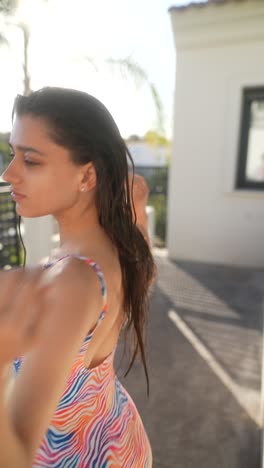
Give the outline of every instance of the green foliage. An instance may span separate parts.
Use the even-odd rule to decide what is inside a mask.
[[[148,205],[154,207],[155,211],[155,245],[163,248],[166,244],[166,234],[167,212],[167,196],[168,174],[168,167],[148,167],[136,166],[135,173],[142,175],[146,179],[150,192],[148,201]]]
[[[15,10],[17,6],[18,0],[0,0],[0,15],[6,16],[12,14]],[[5,36],[1,30],[0,32],[0,45],[8,45],[8,42]]]
[[[6,154],[4,155],[9,155],[9,146],[7,142],[3,141],[0,140],[0,152]]]
[[[149,170],[148,183],[150,191],[153,194],[159,194],[163,193],[163,194],[167,192],[168,174],[168,168],[166,167],[160,167],[158,168],[153,168]]]
[[[149,198],[148,205],[155,207],[155,232],[156,236],[154,244],[159,247],[164,247],[166,244],[166,234],[167,212],[167,197],[163,193],[158,195],[150,195]]]
[[[17,0],[0,0],[0,13],[5,14],[11,14],[16,9],[18,2]]]
[[[8,190],[0,193],[0,241],[2,245],[0,252],[0,268],[4,268],[21,265],[22,259],[22,253],[20,243],[16,231],[18,218],[15,209],[15,203],[13,202]]]
[[[0,139],[0,177],[1,175],[1,174],[10,162],[10,153],[9,146],[5,141],[1,141]]]
[[[150,130],[145,134],[144,139],[148,144],[155,146],[164,146],[168,147],[170,144],[169,140],[162,134],[157,132],[153,130]]]

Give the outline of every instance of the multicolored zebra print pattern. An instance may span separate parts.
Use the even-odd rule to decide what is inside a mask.
[[[76,468],[152,468],[152,457],[150,445],[143,424],[133,401],[116,376],[113,365],[115,350],[99,365],[92,369],[85,369],[84,364],[84,356],[95,329],[99,326],[107,311],[107,293],[103,274],[99,266],[89,258],[76,256],[82,259],[95,270],[100,281],[103,299],[103,308],[95,327],[86,337],[74,362],[62,396],[42,442],[36,454],[33,467],[38,468]],[[14,362],[15,373],[19,372],[22,362],[22,357]],[[50,268],[55,262],[45,266]]]

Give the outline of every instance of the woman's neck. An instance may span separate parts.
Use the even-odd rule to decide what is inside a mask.
[[[76,244],[76,246],[89,243],[89,239],[93,239],[96,236],[100,235],[103,230],[99,223],[93,222],[95,223],[83,223],[82,225],[74,226],[59,226],[60,242],[60,246],[62,247],[69,244]]]
[[[87,241],[87,238],[95,235],[95,232],[103,230],[99,222],[98,215],[96,209],[90,209],[85,211],[80,212],[80,210],[71,210],[65,213],[61,213],[56,216],[54,216],[58,224],[59,231],[60,237],[60,246],[62,247],[66,244],[77,244]]]

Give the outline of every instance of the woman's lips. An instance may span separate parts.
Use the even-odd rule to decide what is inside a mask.
[[[25,198],[25,195],[19,193],[14,191],[11,191],[11,196],[13,200],[18,201],[19,201]]]

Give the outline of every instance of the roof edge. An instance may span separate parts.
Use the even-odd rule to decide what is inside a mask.
[[[179,12],[183,12],[191,8],[195,8],[199,9],[201,8],[205,8],[211,5],[220,6],[231,3],[239,3],[244,2],[249,0],[208,0],[205,2],[196,2],[190,1],[190,3],[182,5],[172,5],[172,6],[168,8],[168,12],[176,11]]]

